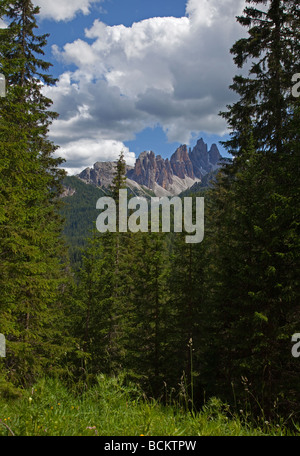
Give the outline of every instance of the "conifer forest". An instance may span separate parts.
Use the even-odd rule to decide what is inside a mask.
[[[246,0],[243,14],[236,18],[244,34],[229,50],[237,71],[229,90],[235,93],[235,101],[219,114],[226,122],[231,133],[223,145],[230,155],[214,176],[210,185],[190,188],[178,197],[204,198],[204,239],[197,243],[186,243],[186,232],[116,231],[99,232],[96,226],[98,197],[109,196],[119,205],[119,190],[126,189],[125,160],[121,149],[113,181],[106,192],[66,175],[63,158],[58,158],[59,148],[49,138],[49,129],[59,113],[52,111],[52,101],[42,89],[55,84],[50,65],[44,58],[44,49],[49,37],[39,33],[37,22],[39,8],[30,0],[0,0],[0,17],[7,25],[0,29],[0,73],[6,78],[5,96],[0,96],[0,332],[5,342],[5,356],[0,357],[0,435],[40,435],[43,409],[53,403],[41,398],[35,414],[23,410],[38,401],[37,394],[52,394],[52,402],[62,403],[70,393],[78,402],[84,395],[91,408],[97,401],[97,389],[101,383],[103,399],[115,389],[129,391],[125,409],[134,416],[137,405],[130,405],[139,393],[140,414],[153,400],[162,411],[169,406],[180,411],[182,420],[199,416],[214,417],[213,404],[220,415],[240,416],[241,428],[270,434],[277,429],[294,435],[300,433],[300,167],[300,6],[298,0]],[[172,435],[175,429],[136,425],[136,434]],[[54,421],[49,414],[47,432],[54,435],[67,434],[67,418],[54,428]],[[123,431],[106,428],[103,432],[134,433],[123,416]],[[97,434],[100,428],[92,423],[84,423],[84,433]],[[76,189],[76,196],[61,197],[66,184]],[[201,429],[181,425],[188,435],[201,435]],[[120,408],[111,395],[105,406]],[[219,431],[225,435],[230,426],[224,421]]]

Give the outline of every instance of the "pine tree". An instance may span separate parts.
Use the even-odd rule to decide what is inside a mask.
[[[95,231],[92,237],[88,239],[88,243],[83,253],[82,266],[78,275],[78,285],[76,291],[78,302],[78,306],[76,312],[76,322],[73,329],[74,333],[79,339],[79,359],[80,363],[78,372],[80,376],[84,372],[84,380],[93,379],[96,374],[102,373],[111,374],[115,367],[117,355],[112,349],[112,345],[114,338],[114,321],[113,317],[115,310],[113,297],[114,289],[114,270],[111,266],[115,259],[115,254],[114,245],[111,238],[111,233],[106,233],[100,234]]]
[[[88,240],[88,244],[83,254],[83,262],[79,278],[78,291],[82,305],[80,316],[76,331],[81,338],[81,345],[87,359],[84,368],[88,374],[94,375],[100,372],[109,374],[118,373],[123,366],[124,354],[124,342],[127,312],[126,307],[127,300],[126,294],[128,275],[128,233],[120,233],[118,229],[119,197],[119,190],[125,188],[126,180],[125,175],[126,171],[124,157],[122,151],[116,164],[115,175],[110,188],[111,194],[116,204],[117,231],[101,233],[94,231],[93,236]]]
[[[267,7],[265,12],[251,7],[245,9],[245,15],[237,19],[241,24],[248,27],[249,37],[240,40],[232,47],[235,63],[242,68],[248,59],[253,59],[249,77],[236,76],[232,87],[240,96],[238,101],[223,114],[232,130],[232,139],[224,144],[234,156],[233,163],[227,166],[212,194],[215,212],[213,216],[219,228],[213,255],[212,292],[211,328],[219,334],[210,348],[211,352],[217,353],[217,345],[223,348],[218,357],[219,364],[214,366],[219,387],[229,397],[233,385],[238,399],[242,401],[244,390],[248,401],[250,392],[261,405],[267,415],[274,413],[273,405],[278,399],[281,407],[288,410],[298,393],[285,382],[286,372],[292,380],[296,376],[290,353],[290,332],[295,323],[292,319],[299,311],[299,279],[296,272],[299,268],[299,213],[297,202],[299,195],[299,176],[297,172],[299,152],[299,120],[296,100],[291,97],[291,77],[299,62],[299,2],[274,0],[269,2],[247,1],[256,5],[264,3]]]
[[[205,248],[202,243],[198,244],[186,244],[185,239],[186,233],[175,234],[172,246],[170,274],[169,278],[170,296],[170,305],[173,310],[173,327],[170,335],[172,343],[172,352],[169,369],[174,371],[177,386],[180,383],[181,379],[186,389],[187,396],[192,399],[193,405],[201,399],[201,394],[198,375],[201,368],[199,364],[199,356],[202,350],[203,338],[202,326],[206,316],[203,312],[204,302],[204,276]]]
[[[0,100],[0,199],[1,203],[0,220],[0,285],[1,293],[0,300],[1,330],[7,337],[7,356],[3,364],[9,379],[24,385],[32,381],[42,369],[56,365],[61,353],[65,350],[60,329],[62,320],[62,304],[59,299],[65,285],[66,278],[64,262],[65,255],[61,237],[62,222],[58,212],[61,182],[64,172],[58,168],[63,160],[52,157],[57,147],[47,138],[49,127],[56,114],[50,110],[51,101],[42,94],[42,84],[53,84],[53,79],[46,73],[51,65],[39,58],[43,53],[47,35],[39,36],[35,34],[37,8],[28,0],[1,3],[1,17],[8,22],[8,28],[1,29],[0,54],[0,67],[6,78],[7,84],[7,97]]]
[[[172,375],[169,368],[175,360],[172,356],[173,350],[172,341],[173,311],[169,304],[167,279],[169,272],[169,265],[167,237],[165,233],[138,233],[131,234],[130,241],[131,261],[128,265],[128,274],[130,278],[127,297],[126,356],[125,363],[126,369],[130,371],[133,378],[137,379],[145,391],[157,397],[164,392],[164,382],[171,388]]]
[[[116,165],[115,174],[111,184],[110,187],[111,192],[117,206],[119,205],[119,190],[121,189],[125,189],[126,187],[126,164],[123,151],[122,150],[116,163]]]
[[[122,341],[126,334],[126,328],[127,302],[126,295],[128,274],[127,276],[128,258],[128,241],[130,233],[124,233],[119,231],[119,209],[120,205],[119,194],[120,190],[126,189],[126,165],[123,152],[122,150],[117,161],[116,166],[115,175],[111,187],[111,192],[116,205],[116,218],[117,226],[116,233],[109,233],[106,243],[111,243],[111,249],[114,255],[111,265],[112,271],[112,308],[110,316],[111,322],[111,328],[109,350],[110,355],[114,363],[121,367],[124,354]]]
[[[260,9],[250,6],[245,8],[244,15],[237,18],[239,23],[248,28],[248,37],[238,40],[231,49],[237,68],[243,68],[250,59],[251,65],[248,77],[240,75],[235,76],[231,87],[239,96],[239,101],[228,107],[228,111],[221,113],[228,123],[229,127],[232,131],[232,139],[224,143],[232,155],[238,157],[242,149],[248,146],[243,141],[243,131],[249,129],[249,120],[252,131],[256,150],[267,153],[280,152],[285,142],[284,128],[291,115],[290,107],[294,102],[291,90],[291,80],[293,75],[299,68],[300,9],[298,1],[292,0],[267,0],[247,0],[248,4],[266,5],[266,8]]]

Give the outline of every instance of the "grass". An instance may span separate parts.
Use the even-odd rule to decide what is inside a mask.
[[[100,375],[97,379],[97,384],[81,394],[76,394],[67,389],[59,380],[49,378],[41,380],[29,391],[25,391],[19,399],[8,399],[0,398],[0,436],[12,435],[21,436],[135,436],[143,435],[148,436],[229,436],[298,435],[296,428],[294,433],[288,430],[280,423],[271,424],[264,422],[259,426],[255,427],[246,421],[242,413],[238,416],[230,413],[229,407],[223,404],[216,398],[212,398],[199,413],[189,413],[176,402],[166,406],[156,401],[146,399],[134,385],[124,386],[123,378],[108,378]]]

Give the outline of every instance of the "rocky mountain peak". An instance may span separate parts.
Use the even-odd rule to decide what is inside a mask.
[[[163,188],[166,188],[167,184],[172,182],[172,171],[170,165],[169,160],[165,160],[159,155],[155,156],[154,151],[148,151],[140,154],[136,161],[134,169],[130,170],[127,174],[128,178],[150,189],[153,189],[156,183]]]
[[[209,162],[215,166],[218,165],[218,164],[222,158],[218,149],[218,148],[216,144],[212,144],[210,151],[208,153],[209,158]]]
[[[96,162],[93,166],[93,168],[87,168],[81,172],[78,176],[79,178],[87,183],[92,184],[98,187],[103,187],[108,188],[112,181],[115,174],[116,162]],[[126,165],[126,173],[133,168],[130,166]]]
[[[186,175],[187,176],[193,179],[195,178],[195,177],[193,169],[193,165],[190,159],[188,151],[186,145],[181,145],[175,152],[171,157],[170,161],[171,167],[173,171],[174,174],[182,179],[184,179]]]
[[[136,187],[146,187],[159,196],[168,195],[176,195],[190,187],[196,182],[200,182],[204,176],[219,167],[219,163],[222,158],[216,144],[212,145],[209,151],[207,145],[201,137],[197,142],[193,149],[189,148],[185,145],[181,145],[172,155],[169,159],[165,159],[160,155],[156,155],[152,150],[142,152],[137,159],[134,167],[126,166],[126,172],[127,182]],[[96,162],[92,168],[87,168],[80,173],[78,177],[86,182],[100,187],[104,187],[108,188],[113,178],[115,171],[116,162]]]

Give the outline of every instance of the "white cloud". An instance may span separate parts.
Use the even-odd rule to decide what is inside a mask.
[[[205,26],[211,26],[211,25],[215,18],[218,10],[213,4],[213,0],[189,0],[186,7],[186,12],[193,22]]]
[[[128,97],[122,96],[118,87],[114,86],[108,86],[106,81],[101,79],[91,82],[89,77],[85,78],[85,75],[81,72],[75,75],[69,72],[62,74],[56,86],[52,87],[44,87],[44,94],[54,101],[54,108],[60,115],[58,119],[54,121],[51,130],[52,139],[59,144],[64,144],[69,141],[79,140],[87,137],[91,139],[114,139],[120,141],[130,140],[134,138],[134,133],[146,127],[149,120],[147,114],[140,112],[137,115],[137,109],[133,100]]]
[[[123,151],[125,160],[127,164],[133,166],[135,162],[135,154],[129,151],[129,150],[122,142],[113,140],[91,140],[87,138],[72,142],[70,142],[56,151],[56,155],[67,160],[64,166],[66,170],[69,174],[77,174],[86,168],[91,166],[98,161],[110,161],[117,160],[120,155],[120,152]]]
[[[40,16],[42,18],[53,19],[56,21],[65,21],[72,20],[76,15],[79,11],[85,15],[89,14],[92,3],[100,2],[103,0],[50,0],[34,0],[34,4],[41,7]]]
[[[227,130],[225,122],[217,113],[233,101],[233,93],[228,89],[236,70],[229,51],[234,42],[244,34],[242,27],[236,22],[235,16],[241,13],[245,0],[188,0],[186,7],[186,16],[181,18],[169,17],[155,17],[135,23],[129,28],[123,25],[109,26],[98,20],[85,33],[87,40],[77,40],[60,48],[53,46],[54,55],[66,63],[77,66],[77,71],[64,73],[55,87],[45,89],[47,94],[54,100],[54,107],[61,115],[54,123],[51,132],[53,140],[60,145],[71,163],[73,152],[76,159],[71,167],[77,168],[82,155],[82,164],[97,158],[99,141],[105,141],[107,147],[115,141],[122,143],[133,138],[141,130],[159,123],[165,131],[169,140],[188,144],[192,135],[201,132],[223,135]]]
[[[192,24],[210,27],[212,26],[221,20],[225,21],[227,20],[231,21],[235,16],[241,14],[245,5],[245,0],[188,0],[186,8],[186,14],[190,17]]]

